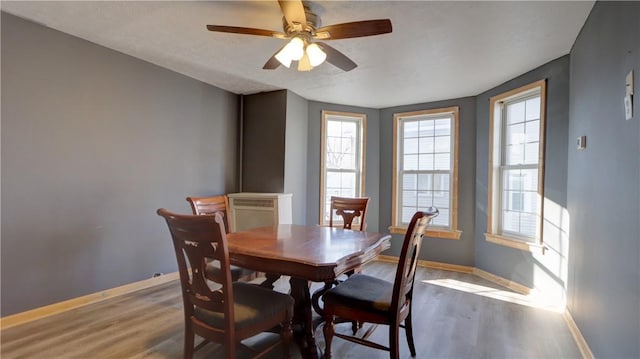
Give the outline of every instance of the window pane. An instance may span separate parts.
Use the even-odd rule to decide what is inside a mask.
[[[420,149],[420,153],[433,153],[434,151],[434,137],[422,137],[419,139],[420,143],[419,147]]]
[[[449,192],[441,191],[434,191],[433,194],[433,205],[439,209],[440,211],[444,208],[448,208],[450,207],[450,203]]]
[[[435,154],[434,158],[435,166],[434,164],[435,170],[449,170],[451,165],[451,160],[449,152],[444,154]]]
[[[356,174],[354,173],[341,173],[341,188],[346,188],[355,190],[356,186]]]
[[[536,121],[526,122],[525,125],[525,141],[528,142],[539,142],[540,122],[539,120],[534,120]]]
[[[539,155],[539,145],[538,141],[533,143],[529,143],[525,145],[525,150],[524,163],[527,164],[536,164],[538,163]]]
[[[434,174],[434,183],[433,188],[434,190],[449,191],[450,187],[450,175],[448,174]]]
[[[523,123],[512,125],[507,126],[506,131],[506,137],[507,139],[506,144],[509,145],[516,144],[520,144],[525,142],[525,131],[524,133],[525,128]]]
[[[418,193],[417,202],[417,206],[420,208],[427,208],[433,206],[433,196],[431,191],[421,191],[419,192]]]
[[[340,121],[327,121],[327,136],[335,137],[343,135],[342,134],[342,122]]]
[[[355,154],[342,154],[341,159],[340,168],[343,169],[350,169],[355,170],[356,168],[355,158]]]
[[[433,136],[434,134],[434,121],[432,120],[424,120],[419,122],[420,126],[420,130],[419,135],[422,136]]]
[[[536,191],[537,193],[538,185],[538,170],[536,169],[526,169],[521,171],[521,173],[523,180],[523,190],[530,191]]]
[[[521,102],[512,103],[507,105],[507,124],[512,124],[517,123],[524,122],[525,118],[525,103],[521,101]]]
[[[505,177],[504,184],[504,190],[512,190],[521,191],[523,187],[523,178],[520,170],[505,170],[504,173]]]
[[[403,123],[404,133],[404,139],[409,138],[418,137],[419,131],[419,122],[417,121],[413,121],[409,122],[405,122]]]
[[[502,221],[502,225],[503,231],[512,232],[513,232],[517,233],[519,230],[519,226],[520,216],[518,212],[503,211]]]
[[[421,154],[419,157],[419,170],[425,170],[429,171],[434,169],[434,155],[432,154]]]
[[[346,154],[354,154],[355,152],[355,138],[345,137],[342,140],[341,147],[341,151]]]
[[[419,174],[418,177],[418,189],[421,190],[429,190],[433,189],[433,175],[431,174]]]
[[[507,153],[506,156],[506,164],[509,165],[522,164],[524,161],[524,145],[509,145],[506,149]]]
[[[408,171],[413,170],[417,170],[419,169],[418,164],[418,159],[419,161],[418,155],[405,155],[404,157],[403,166],[403,170]]]
[[[345,121],[343,122],[342,123],[342,136],[345,137],[355,138],[357,133],[357,125],[355,122],[349,121]]]
[[[444,119],[438,119],[434,121],[435,123],[435,135],[438,136],[450,135],[451,133],[451,121],[448,117]]]
[[[402,179],[403,177],[403,189],[406,190],[414,190],[418,189],[417,185],[417,181],[418,175],[416,174],[408,174],[404,173]]]
[[[536,226],[537,220],[536,215],[524,213],[520,215],[520,233],[526,236],[531,237],[535,237],[536,233]]]
[[[340,183],[341,177],[339,173],[333,172],[327,172],[326,181],[326,185],[327,189],[335,188],[339,188],[340,187]]]
[[[449,152],[451,151],[450,136],[438,136],[440,137],[435,137],[435,152]]]
[[[419,151],[419,139],[417,138],[409,138],[411,139],[406,139],[404,142],[404,154],[417,154]]]
[[[526,101],[526,119],[527,121],[536,120],[540,118],[540,97],[538,96],[539,97],[532,98]]]
[[[523,202],[521,211],[531,213],[533,214],[537,212],[537,207],[538,197],[537,193],[533,192],[526,192],[522,193],[522,200]]]
[[[413,207],[417,206],[417,192],[415,191],[408,191],[404,190],[402,198],[404,207],[405,206],[413,206]]]

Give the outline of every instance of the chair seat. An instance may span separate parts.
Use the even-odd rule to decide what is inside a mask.
[[[269,318],[280,316],[282,312],[288,310],[293,311],[294,300],[291,296],[254,285],[242,282],[233,282],[234,307],[234,311],[236,326],[236,330],[240,331],[257,323],[263,322]],[[209,311],[196,307],[194,313],[195,317],[213,327],[223,329],[225,325],[223,313]]]
[[[383,316],[388,314],[392,298],[394,284],[378,278],[363,274],[354,274],[346,280],[325,293],[323,297],[323,301],[325,305],[333,304],[355,308],[364,311],[377,314]]]
[[[233,265],[230,266],[231,277],[232,281],[237,281],[243,278],[251,278],[255,276],[255,271]],[[220,272],[220,265],[218,261],[212,261],[208,263],[207,262],[206,273],[218,276]]]

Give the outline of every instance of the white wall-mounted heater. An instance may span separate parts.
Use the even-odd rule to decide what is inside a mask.
[[[250,229],[258,227],[273,226],[280,224],[292,224],[292,194],[278,193],[233,193],[228,195],[230,213],[229,217],[230,223],[230,230],[233,232]]]

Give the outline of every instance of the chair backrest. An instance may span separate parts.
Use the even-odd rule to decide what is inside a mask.
[[[369,197],[357,198],[337,197],[331,196],[330,209],[329,226],[333,226],[333,219],[334,213],[341,216],[343,219],[343,228],[351,230],[353,222],[356,217],[359,217],[360,231],[365,231],[366,221],[366,213]]]
[[[185,317],[185,321],[192,324],[196,334],[222,342],[235,337],[234,312],[232,306],[234,302],[228,250],[222,215],[217,212],[213,215],[182,215],[173,213],[164,209],[160,209],[156,212],[165,219],[170,231],[178,264],[178,269],[181,283]],[[193,319],[196,308],[202,309],[212,312],[223,313],[226,330],[214,328],[205,324],[197,324]],[[211,261],[219,261],[220,268],[227,269],[212,273],[206,271],[207,263]]]
[[[423,236],[430,221],[440,213],[436,207],[431,207],[424,212],[419,211],[415,213],[412,218],[406,232],[396,272],[391,307],[392,312],[395,309],[396,320],[400,322],[405,319],[409,312],[417,263]]]
[[[228,221],[229,208],[227,195],[217,195],[219,196],[196,197],[191,196],[186,198],[190,205],[194,215],[209,215],[218,212],[222,213],[224,221],[224,225],[225,233],[229,233],[230,229]]]

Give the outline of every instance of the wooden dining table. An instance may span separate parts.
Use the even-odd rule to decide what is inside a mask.
[[[380,253],[390,247],[390,234],[357,231],[313,225],[282,224],[277,226],[263,227],[226,234],[231,263],[246,268],[267,273],[267,279],[263,285],[272,287],[274,281],[282,275],[290,276],[291,294],[295,301],[293,324],[295,337],[304,358],[318,358],[318,350],[314,339],[310,282],[321,282],[334,281],[342,274],[355,269],[372,260]]]

